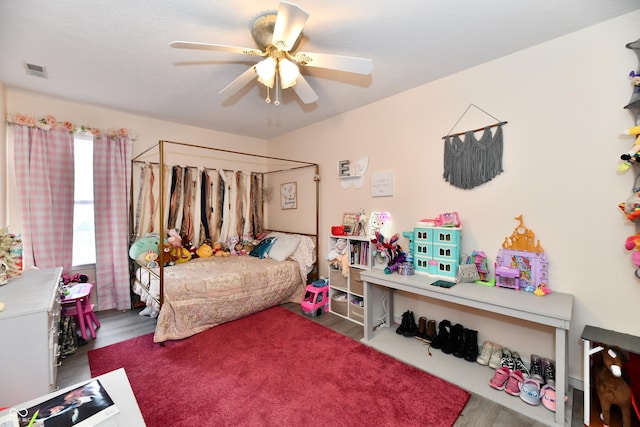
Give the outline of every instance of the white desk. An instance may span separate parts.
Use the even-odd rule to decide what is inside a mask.
[[[364,343],[473,392],[482,395],[549,425],[565,425],[566,405],[562,399],[558,399],[555,416],[540,405],[535,407],[523,403],[515,408],[513,398],[505,393],[495,393],[487,384],[490,378],[480,379],[477,372],[487,372],[485,367],[456,358],[438,354],[428,360],[421,354],[417,357],[413,341],[400,336],[389,328],[381,328],[374,332],[376,314],[374,304],[382,298],[381,294],[388,289],[399,290],[433,299],[452,303],[553,327],[555,332],[556,387],[560,396],[562,390],[568,393],[567,356],[567,336],[571,321],[573,302],[573,295],[555,292],[541,298],[525,291],[515,291],[510,289],[490,287],[472,283],[460,283],[448,289],[430,285],[437,279],[424,275],[403,276],[396,274],[385,275],[382,270],[374,269],[360,273],[364,283]],[[393,292],[388,292],[387,309],[385,321],[386,325],[393,325]]]
[[[132,390],[126,374],[123,367],[92,379],[84,381],[58,391],[14,406],[16,409],[32,407],[40,403],[78,387],[95,379],[99,379],[105,389],[119,410],[119,413],[101,422],[99,427],[146,427],[145,423]],[[9,410],[0,411],[0,415],[4,415],[8,414]]]

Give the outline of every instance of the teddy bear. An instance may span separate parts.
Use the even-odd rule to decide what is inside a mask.
[[[177,255],[174,251],[174,247],[170,244],[166,242],[163,246],[163,262],[165,267],[175,265],[177,259]]]
[[[214,256],[219,257],[225,257],[230,256],[230,252],[224,248],[220,242],[215,242],[212,247]]]
[[[209,242],[205,241],[196,251],[196,254],[201,258],[208,258],[213,256],[213,249]]]

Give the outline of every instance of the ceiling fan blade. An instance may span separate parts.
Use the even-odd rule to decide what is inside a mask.
[[[373,60],[364,58],[342,56],[329,54],[324,54],[304,52],[300,52],[295,55],[296,60],[299,65],[313,67],[337,70],[360,74],[366,75],[371,73],[373,66]]]
[[[226,94],[224,95],[231,96],[237,92],[249,83],[254,79],[258,77],[254,66],[249,68],[230,83],[219,92],[220,95]]]
[[[175,41],[170,43],[171,48],[193,49],[200,50],[207,50],[220,51],[234,53],[243,54],[251,56],[264,56],[265,54],[261,51],[257,49],[231,46],[216,44],[203,43],[193,42],[179,41]]]
[[[309,16],[309,14],[297,5],[282,1],[279,6],[273,32],[272,44],[281,50],[286,51],[291,50],[299,36]]]
[[[292,87],[298,96],[304,104],[309,104],[314,102],[318,100],[318,96],[303,76],[299,75],[297,79],[296,84]]]

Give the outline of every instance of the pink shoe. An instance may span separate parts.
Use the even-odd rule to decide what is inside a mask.
[[[510,370],[505,367],[499,367],[496,371],[493,377],[489,382],[489,385],[493,388],[497,390],[504,390],[505,384],[509,378],[510,374]]]
[[[509,377],[505,385],[504,390],[509,394],[515,396],[519,396],[524,378],[522,372],[519,370],[515,370],[517,371],[512,372]]]

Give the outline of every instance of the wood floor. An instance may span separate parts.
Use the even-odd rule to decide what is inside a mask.
[[[145,316],[138,316],[139,310],[120,311],[110,310],[97,313],[102,326],[98,330],[96,339],[91,339],[74,354],[63,360],[58,369],[58,383],[59,387],[65,387],[90,378],[90,373],[87,355],[88,351],[149,333],[154,332],[156,320]],[[460,427],[496,427],[509,426],[536,427],[544,425],[480,396],[473,394],[454,426]],[[363,336],[363,330],[361,326],[328,312],[312,320],[356,340],[360,340]],[[571,427],[582,426],[582,392],[576,390],[573,396],[573,413]],[[282,306],[301,315],[299,304],[289,303]]]

